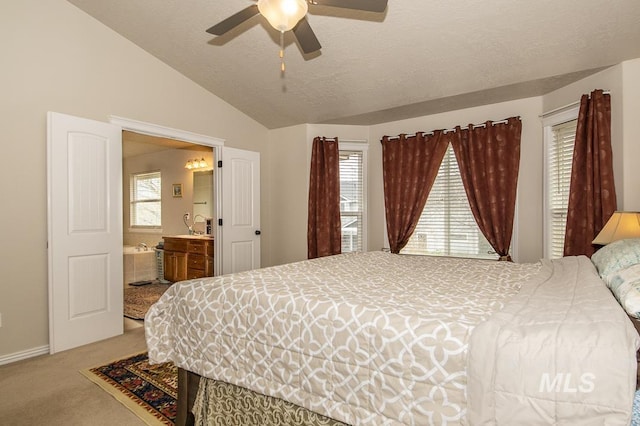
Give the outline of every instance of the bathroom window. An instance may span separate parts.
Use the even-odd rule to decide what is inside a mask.
[[[131,227],[146,228],[161,228],[161,172],[146,172],[131,175],[130,192],[130,219]]]

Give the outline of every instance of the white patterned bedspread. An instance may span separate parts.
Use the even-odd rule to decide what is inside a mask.
[[[399,255],[381,252],[368,252],[339,255],[218,277],[181,282],[173,285],[147,313],[145,323],[149,357],[152,362],[172,361],[178,366],[210,378],[220,380],[283,399],[349,424],[396,425],[457,424],[466,414],[466,361],[469,336],[475,326],[503,307],[505,302],[519,291],[521,284],[540,270],[540,264],[517,264],[505,262]]]

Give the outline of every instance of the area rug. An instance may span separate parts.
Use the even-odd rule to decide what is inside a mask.
[[[143,320],[145,315],[151,306],[151,305],[155,303],[170,286],[170,284],[154,283],[140,286],[130,286],[124,289],[124,316],[132,319]]]
[[[101,366],[81,371],[87,378],[97,384],[138,416],[149,425],[174,425],[177,411],[177,369],[174,364],[170,362],[150,366],[146,352]]]

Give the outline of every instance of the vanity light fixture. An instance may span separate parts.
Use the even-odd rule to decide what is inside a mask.
[[[185,163],[185,168],[190,170],[195,169],[204,169],[209,167],[207,162],[206,162],[204,158],[201,158],[199,161],[197,158],[192,160],[188,160],[186,164]]]

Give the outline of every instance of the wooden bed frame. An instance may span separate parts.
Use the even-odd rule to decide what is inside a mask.
[[[178,389],[177,412],[175,424],[177,426],[190,426],[194,425],[194,416],[191,411],[192,407],[193,407],[200,380],[200,376],[187,370],[180,368],[178,370]]]
[[[638,363],[638,365],[636,377],[636,389],[640,389],[640,351],[639,349],[636,353],[636,359]],[[630,316],[629,317],[630,319],[636,329],[636,330],[640,335],[640,320],[637,319]]]
[[[193,407],[201,376],[195,373],[179,368],[178,371],[178,402],[175,426],[191,426],[195,424],[194,416],[191,411]],[[636,377],[636,388],[640,390],[640,349],[636,355],[638,362],[638,367]],[[638,333],[640,334],[640,320],[634,318],[629,316],[630,319]]]

